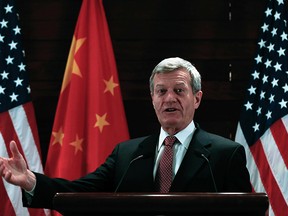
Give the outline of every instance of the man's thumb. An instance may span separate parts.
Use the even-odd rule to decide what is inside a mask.
[[[10,143],[10,148],[12,155],[15,159],[19,159],[21,156],[20,152],[19,151],[15,141],[13,139]]]

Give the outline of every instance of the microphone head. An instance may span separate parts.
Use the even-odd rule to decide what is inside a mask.
[[[206,156],[201,152],[203,151],[198,150],[200,149],[195,149],[194,152],[198,157],[201,157]]]

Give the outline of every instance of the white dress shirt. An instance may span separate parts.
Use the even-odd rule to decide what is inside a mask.
[[[173,178],[174,178],[177,172],[186,153],[190,143],[192,139],[192,137],[196,128],[193,120],[186,128],[174,135],[177,139],[174,145],[173,146],[174,150],[173,163]],[[154,178],[155,178],[159,163],[162,154],[164,149],[164,143],[163,145],[164,140],[169,134],[163,130],[162,126],[160,132],[159,141],[156,150],[155,166],[154,167],[153,174]]]

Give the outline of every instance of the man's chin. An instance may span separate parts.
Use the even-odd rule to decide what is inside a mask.
[[[179,120],[175,119],[171,119],[163,121],[161,125],[164,127],[173,128],[177,128],[179,124]]]

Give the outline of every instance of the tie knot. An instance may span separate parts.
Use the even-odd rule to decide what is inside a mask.
[[[164,141],[165,145],[170,146],[170,147],[173,146],[174,142],[175,144],[176,138],[175,136],[167,136]]]

